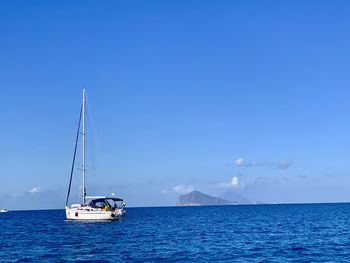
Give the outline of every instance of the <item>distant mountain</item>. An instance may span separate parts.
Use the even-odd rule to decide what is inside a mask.
[[[235,202],[239,204],[256,204],[257,202],[252,201],[246,198],[245,197],[238,194],[232,190],[230,190],[225,193],[221,195],[220,194],[220,199],[221,198]]]
[[[201,193],[202,192],[196,191],[194,191],[184,195],[180,195],[177,202],[176,206],[194,206],[213,205],[229,205],[236,204],[235,202],[216,197]]]

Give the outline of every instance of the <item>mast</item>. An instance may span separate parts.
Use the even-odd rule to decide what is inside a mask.
[[[79,117],[78,129],[77,130],[75,144],[73,157],[71,169],[69,184],[68,189],[66,201],[66,204],[65,204],[67,207],[69,198],[71,188],[72,178],[74,170],[76,155],[78,142],[80,130],[81,123],[82,111],[82,105],[81,107]]]
[[[83,183],[83,204],[87,203],[86,202],[86,195],[85,178],[86,173],[85,162],[85,89],[83,89],[82,107],[82,136],[83,141],[82,145],[83,157],[82,163]]]

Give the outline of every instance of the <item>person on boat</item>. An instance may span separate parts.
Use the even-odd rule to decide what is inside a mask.
[[[105,204],[104,210],[107,211],[111,210],[111,206],[107,200],[106,199]]]

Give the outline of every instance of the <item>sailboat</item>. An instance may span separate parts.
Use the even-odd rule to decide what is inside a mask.
[[[124,216],[126,212],[125,207],[125,202],[120,198],[105,196],[88,196],[87,194],[85,182],[86,173],[85,142],[86,131],[85,130],[85,110],[86,92],[84,88],[83,90],[82,104],[80,112],[78,128],[76,138],[72,164],[70,177],[67,195],[65,206],[66,216],[67,219],[78,220],[116,220],[120,219]],[[68,203],[70,194],[75,162],[78,142],[80,135],[82,136],[82,178],[83,176],[82,185],[82,204],[73,204],[69,207]],[[82,123],[82,131],[79,130]]]

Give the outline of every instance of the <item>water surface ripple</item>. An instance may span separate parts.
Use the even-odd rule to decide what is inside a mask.
[[[306,204],[304,205],[263,205],[241,206],[137,208],[128,208],[126,219],[116,222],[87,222],[67,221],[63,210],[29,211],[8,212],[0,214],[1,229],[0,234],[0,262],[115,262],[119,261],[138,262],[223,262],[350,262],[350,204]]]

